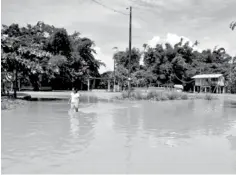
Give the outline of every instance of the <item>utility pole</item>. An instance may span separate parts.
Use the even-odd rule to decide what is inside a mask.
[[[232,61],[230,65],[230,92],[232,89],[232,73],[234,62],[234,58],[233,56]]]
[[[132,47],[131,49],[132,45],[131,47],[132,41],[132,8],[130,5],[130,12],[129,27],[129,71],[128,80],[128,84],[129,92],[131,92],[131,51]]]
[[[115,57],[114,59],[114,83],[113,92],[115,92],[115,81],[116,83],[115,78]]]
[[[114,66],[114,70],[113,74],[114,78],[114,83],[113,92],[115,92],[115,87],[116,79],[115,74],[116,76],[115,72],[116,66],[115,62],[116,64],[115,60],[116,62],[115,57],[118,51],[118,48],[117,47],[113,47],[113,50],[115,50],[113,56]],[[119,83],[118,81],[118,85],[119,87]]]
[[[14,87],[13,85],[14,89],[14,97],[16,100],[17,96],[18,83],[18,79],[17,75],[18,77],[17,67],[14,71],[14,74],[16,74],[12,76],[15,76],[15,81],[12,83],[14,83]]]

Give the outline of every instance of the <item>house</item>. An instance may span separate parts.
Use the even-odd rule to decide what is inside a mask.
[[[196,91],[199,92],[205,92],[220,93],[224,93],[225,91],[225,79],[223,75],[221,74],[199,74],[201,75],[196,75],[191,78],[195,79],[194,92]]]

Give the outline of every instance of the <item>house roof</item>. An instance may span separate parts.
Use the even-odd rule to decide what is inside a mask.
[[[191,78],[195,79],[206,78],[218,78],[224,75],[220,74],[202,74],[200,75],[196,75]]]

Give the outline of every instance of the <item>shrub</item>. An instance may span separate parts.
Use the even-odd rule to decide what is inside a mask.
[[[180,98],[181,96],[181,94],[177,92],[170,92],[168,93],[167,94],[167,98],[170,100],[176,100]]]
[[[122,94],[122,98],[128,98],[129,94],[128,95],[128,91],[123,91]]]
[[[134,92],[134,95],[133,93],[134,98],[138,100],[142,100],[143,99],[142,94],[140,91],[136,91],[138,92]]]
[[[205,100],[213,100],[214,98],[214,96],[210,94],[206,94],[204,97]]]
[[[137,92],[133,91],[129,92],[130,91],[123,91],[122,94],[122,98],[124,99],[128,98],[131,99],[135,100],[133,99],[140,100],[145,99],[145,97],[142,93],[141,91],[135,91]]]
[[[159,101],[163,100],[161,98],[162,93],[161,95],[161,93],[157,93],[155,97],[154,96],[154,100]]]
[[[188,95],[186,94],[182,94],[181,97],[181,99],[186,100],[188,99]]]
[[[153,99],[157,96],[157,92],[153,90],[151,91],[149,91],[147,95],[147,99]]]
[[[160,93],[160,99],[163,101],[168,100],[168,98],[167,94],[164,93]]]
[[[122,92],[122,99],[126,99],[128,98],[131,100],[153,100],[157,101],[174,100],[180,100],[195,99],[199,99],[212,100],[216,98],[211,94],[205,94],[207,95],[199,94],[191,95],[185,94],[187,93],[173,91],[169,92],[165,91],[157,91],[153,90],[146,93],[141,92],[143,91],[131,91],[129,97],[129,92],[127,91]]]

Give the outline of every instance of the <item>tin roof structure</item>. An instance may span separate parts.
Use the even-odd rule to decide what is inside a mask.
[[[199,74],[201,75],[196,75],[191,78],[195,79],[208,78],[218,78],[224,75],[222,74]]]

